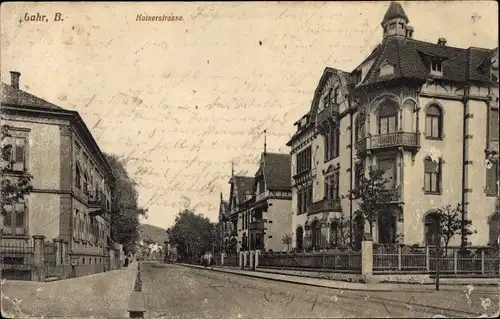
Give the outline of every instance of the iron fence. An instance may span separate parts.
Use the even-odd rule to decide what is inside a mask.
[[[432,246],[423,247],[398,245],[378,245],[374,244],[373,255],[373,273],[399,272],[404,273],[429,273],[431,274],[436,272],[437,248]],[[439,248],[439,269],[442,274],[465,275],[479,275],[487,277],[498,277],[498,272],[500,259],[498,248],[490,247],[467,247],[463,249],[460,247]]]
[[[350,251],[341,251],[337,252],[326,252],[304,253],[264,253],[260,255],[259,266],[270,267],[290,268],[313,269],[319,269],[329,271],[333,271],[359,273],[361,272],[361,263],[362,257],[360,252]]]
[[[31,280],[34,263],[34,248],[31,242],[27,241],[12,241],[8,242],[3,242],[0,246],[1,277],[10,280]]]
[[[237,267],[239,266],[239,256],[224,256],[224,266],[228,266]]]

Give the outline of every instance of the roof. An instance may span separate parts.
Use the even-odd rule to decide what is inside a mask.
[[[51,103],[33,95],[22,90],[14,88],[12,86],[2,82],[0,95],[2,103],[15,105],[25,107],[35,107],[50,110],[64,111],[65,109]]]
[[[291,155],[287,154],[275,153],[263,153],[261,158],[262,158],[263,165],[261,167],[263,171],[267,189],[275,189],[277,190],[282,189],[287,190],[291,188]]]
[[[491,55],[491,50],[479,48],[471,48],[465,49],[430,43],[409,38],[397,37],[388,37],[377,47],[371,55],[375,60],[373,65],[362,82],[357,87],[380,83],[398,79],[411,79],[425,81],[429,78],[429,66],[426,58],[437,57],[442,58],[442,64],[443,74],[442,79],[456,82],[477,81],[492,83],[488,73],[483,73],[480,69],[481,63]],[[393,74],[380,77],[379,72],[380,66],[386,61],[394,66],[394,70]]]
[[[383,18],[382,25],[389,21],[393,19],[399,18],[404,19],[407,24],[409,20],[402,7],[400,3],[396,2],[391,2],[388,9],[385,14]]]
[[[29,93],[2,82],[1,84],[0,97],[1,104],[18,109],[22,109],[28,111],[32,110],[43,111],[44,113],[69,116],[77,120],[71,124],[78,129],[82,134],[82,138],[87,141],[91,149],[99,154],[96,155],[98,163],[100,161],[107,173],[110,179],[114,179],[112,170],[99,147],[92,134],[77,111],[67,110]]]
[[[237,193],[238,197],[238,203],[242,204],[245,200],[245,194],[249,192],[252,192],[254,182],[254,178],[253,177],[241,176],[233,176]]]

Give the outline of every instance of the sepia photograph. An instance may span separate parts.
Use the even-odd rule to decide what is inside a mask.
[[[61,2],[3,2],[0,8],[1,196],[0,233],[1,313],[3,318],[219,318],[224,319],[297,318],[496,318],[500,316],[500,162],[498,2],[497,1],[423,1]]]

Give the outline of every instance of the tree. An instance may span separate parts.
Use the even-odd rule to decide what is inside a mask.
[[[355,189],[350,192],[350,196],[359,199],[358,207],[354,214],[364,217],[362,218],[369,222],[370,230],[370,235],[373,235],[373,225],[376,220],[378,215],[385,209],[390,199],[389,194],[386,188],[388,181],[384,176],[385,171],[380,169],[370,169],[369,172],[368,177],[364,176],[361,177],[359,183],[359,188]]]
[[[437,209],[437,214],[439,230],[440,237],[444,241],[445,249],[445,254],[447,254],[449,243],[454,236],[461,234],[462,227],[462,206],[459,202],[454,208],[449,204]],[[463,221],[464,225],[465,235],[466,236],[473,234],[473,231],[471,230],[472,224],[471,220],[466,219]]]
[[[11,136],[9,132],[9,127],[6,125],[2,125],[1,130],[2,163],[1,172],[1,211],[2,217],[11,211],[14,204],[24,199],[32,190],[32,181],[33,177],[27,172],[25,166],[23,173],[19,174],[13,171],[13,167],[15,160],[13,157],[13,147],[8,141]]]
[[[147,209],[138,206],[138,193],[136,188],[137,184],[134,180],[130,178],[125,168],[124,162],[119,160],[117,156],[113,155],[105,154],[106,159],[112,170],[115,180],[110,186],[112,195],[111,216],[111,236],[114,241],[123,245],[124,250],[127,254],[129,252],[136,253],[137,243],[139,239],[139,216],[147,216]]]
[[[287,251],[291,250],[290,249],[290,245],[292,244],[292,238],[290,234],[286,233],[285,233],[281,240],[283,244],[287,246]]]
[[[212,251],[216,238],[216,233],[214,230],[216,225],[207,218],[190,210],[184,210],[178,214],[175,220],[175,224],[167,230],[167,232],[170,243],[177,246],[177,253],[180,258],[186,260],[193,260],[193,258],[198,258],[207,252]]]

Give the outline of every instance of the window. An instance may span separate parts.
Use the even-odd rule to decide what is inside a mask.
[[[365,137],[365,116],[362,112],[357,118],[356,123],[355,138],[357,142]]]
[[[311,159],[312,161],[311,152],[311,148],[310,146],[300,152],[296,155],[297,165],[297,174],[304,172],[311,169]]]
[[[497,108],[491,108],[490,110],[489,125],[489,137],[490,141],[493,141],[498,142],[499,140],[499,125],[500,127],[499,118],[499,109]]]
[[[312,202],[313,195],[312,190],[312,185],[308,185],[298,190],[298,195],[297,193],[298,198],[297,203],[298,214],[306,213],[309,209],[308,209],[310,205]]]
[[[441,189],[441,161],[437,163],[429,158],[426,158],[424,164],[425,175],[424,178],[424,189],[426,193],[440,193]]]
[[[14,235],[21,236],[27,234],[26,225],[27,205],[23,202],[19,202],[12,205],[5,205],[6,212],[4,218],[2,233],[5,235]]]
[[[3,148],[2,152],[2,156],[4,160],[9,162],[8,167],[11,171],[16,172],[24,172],[26,168],[25,167],[25,150],[26,140],[23,138],[17,138],[7,137],[5,142],[7,145]]]
[[[265,184],[264,177],[262,176],[260,176],[260,178],[258,182],[259,190],[259,194],[261,194],[265,192]]]
[[[76,167],[75,184],[79,189],[81,186],[81,171],[79,163],[77,161]]]
[[[437,237],[436,230],[437,217],[438,217],[437,213],[433,212],[434,213],[429,213],[425,218],[424,222],[425,240],[425,245],[428,246],[432,246],[436,245],[436,241]]]
[[[386,188],[389,189],[394,189],[396,186],[396,159],[394,158],[381,158],[378,162],[378,169],[385,171],[383,176],[387,181]]]
[[[335,87],[333,97],[333,102],[334,104],[338,104],[339,102],[339,87]]]
[[[442,116],[441,109],[436,105],[432,105],[427,108],[426,113],[426,137],[433,139],[438,139],[442,138]]]
[[[78,225],[78,212],[76,209],[73,214],[73,238],[75,238],[77,237]]]
[[[339,189],[338,185],[339,181],[339,175],[340,174],[336,173],[334,174],[326,177],[325,182],[325,198],[331,200],[338,200],[339,198]]]
[[[328,124],[327,130],[324,139],[325,162],[330,160],[339,156],[339,147],[340,133],[338,129],[335,125],[332,125]]]
[[[398,120],[397,122],[398,111],[398,107],[396,103],[392,101],[387,101],[380,106],[379,113],[379,134],[388,134],[397,132],[397,128]]]
[[[355,167],[356,171],[355,172],[355,189],[359,189],[361,186],[361,182],[364,175],[364,165],[361,163],[357,163]]]
[[[339,245],[339,230],[338,223],[337,221],[333,221],[331,224],[330,231],[330,242],[331,246],[336,247]]]
[[[441,75],[443,74],[442,69],[442,62],[440,59],[434,58],[432,59],[431,60],[431,74],[436,75]]]
[[[314,221],[312,224],[311,231],[312,229],[312,244],[314,248],[319,248],[321,244],[321,225],[319,221],[318,220],[314,220]]]
[[[323,103],[325,108],[329,107],[332,101],[332,89],[330,88],[327,93],[324,97],[324,103]]]
[[[487,166],[486,173],[486,186],[485,190],[487,196],[497,196],[499,189],[499,182],[498,161],[492,161],[489,166],[488,164]]]
[[[385,61],[381,64],[379,74],[381,76],[392,75],[394,71],[394,67],[389,62]]]
[[[83,190],[85,194],[88,194],[89,185],[88,181],[89,182],[87,173],[85,171],[84,175],[84,179]]]

